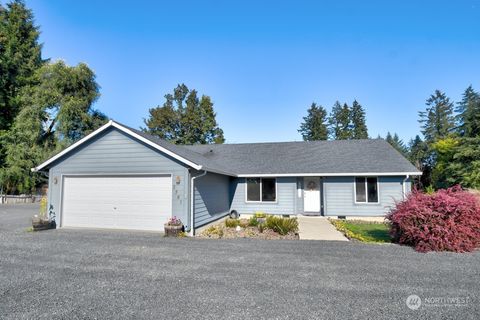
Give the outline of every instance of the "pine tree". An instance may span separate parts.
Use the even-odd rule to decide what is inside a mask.
[[[408,158],[415,166],[418,170],[422,172],[422,176],[414,178],[418,187],[428,186],[431,185],[431,180],[432,162],[431,153],[427,144],[423,141],[419,135],[416,135],[414,139],[411,139],[408,145]]]
[[[0,3],[0,130],[7,130],[13,124],[13,120],[20,110],[19,94],[21,89],[27,85],[32,84],[34,72],[41,67],[44,62],[41,57],[41,52],[42,46],[39,42],[39,28],[34,23],[34,19],[32,11],[28,9],[23,1],[19,0],[15,0],[2,7]]]
[[[327,140],[328,138],[327,115],[327,111],[321,106],[313,102],[307,112],[307,116],[303,117],[303,121],[298,132],[301,133],[302,137],[304,141]]]
[[[352,138],[351,111],[349,107],[346,103],[342,105],[337,101],[334,105],[330,114],[329,119],[329,127],[330,135],[333,140],[346,140]]]
[[[393,137],[390,132],[388,132],[386,137],[385,140],[393,147],[402,154],[402,155],[407,156],[408,152],[408,148],[405,145],[403,141],[403,140],[400,139],[397,133],[394,133]]]
[[[351,110],[352,128],[352,139],[368,139],[368,132],[366,124],[366,115],[365,111],[361,105],[356,101],[358,100],[354,100]]]
[[[453,104],[447,96],[443,92],[436,90],[434,94],[432,94],[426,102],[426,111],[419,112],[421,127],[426,142],[430,144],[437,140],[445,137],[451,133],[455,127],[453,112]]]
[[[475,137],[480,135],[480,94],[474,90],[471,84],[465,91],[463,95],[462,99],[457,105],[456,111],[457,113],[456,119],[457,121],[457,129],[458,133],[462,136],[469,137]]]
[[[174,93],[165,95],[166,100],[163,106],[159,106],[149,109],[149,118],[144,120],[146,127],[141,130],[176,144],[199,144],[222,143],[225,141],[223,131],[218,125],[213,107],[213,103],[210,97],[203,95],[200,99],[196,90],[189,90],[185,84],[180,84],[174,89]]]

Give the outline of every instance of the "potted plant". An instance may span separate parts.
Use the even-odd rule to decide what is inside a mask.
[[[175,216],[174,216],[168,220],[167,223],[164,224],[165,236],[170,237],[177,237],[180,233],[184,231],[184,226],[180,219],[179,219]]]
[[[34,231],[46,230],[48,229],[55,228],[55,224],[54,215],[51,208],[50,212],[47,215],[47,198],[43,197],[40,202],[40,211],[38,215],[34,215],[32,219],[32,226]]]

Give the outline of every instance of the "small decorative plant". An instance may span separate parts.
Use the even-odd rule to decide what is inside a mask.
[[[236,228],[239,224],[239,219],[235,219],[229,218],[225,220],[225,226],[228,228]]]
[[[265,224],[265,227],[274,231],[280,234],[281,235],[286,235],[289,233],[297,233],[298,231],[298,222],[296,218],[286,218],[270,215],[272,216],[267,216]]]
[[[34,231],[38,231],[43,230],[52,229],[56,227],[55,220],[55,215],[53,211],[53,206],[50,206],[50,209],[47,214],[47,209],[48,201],[46,197],[42,197],[41,201],[40,202],[40,207],[39,214],[34,216],[32,219],[32,227]]]
[[[184,231],[184,226],[181,220],[175,216],[173,216],[164,224],[165,236],[170,237],[177,237],[181,235]]]
[[[170,226],[179,226],[183,225],[182,221],[180,219],[175,216],[172,217],[168,220],[166,224]]]

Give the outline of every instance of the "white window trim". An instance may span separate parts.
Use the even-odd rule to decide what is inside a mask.
[[[379,180],[378,176],[355,176],[353,181],[354,187],[354,203],[360,205],[375,205],[380,204],[380,189]],[[377,202],[368,202],[368,187],[367,178],[376,178],[377,182]],[[359,202],[357,201],[356,192],[356,179],[358,178],[364,178],[365,180],[365,191],[366,201],[364,202]]]
[[[245,203],[267,204],[274,204],[278,203],[278,197],[277,182],[277,178],[273,177],[264,177],[267,179],[274,179],[275,181],[275,201],[264,201],[262,200],[263,194],[263,178],[261,177],[247,177],[249,178],[245,178],[244,182],[245,186]],[[248,200],[248,186],[247,179],[260,179],[260,201],[254,201]]]

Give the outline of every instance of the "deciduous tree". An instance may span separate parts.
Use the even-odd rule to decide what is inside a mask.
[[[176,144],[199,144],[222,143],[224,142],[223,130],[218,125],[216,121],[216,115],[213,108],[213,103],[209,96],[203,95],[199,98],[196,90],[189,90],[187,86],[183,84],[179,84],[174,90],[173,94],[166,94],[164,105],[149,109],[149,118],[144,120],[145,126],[144,131]]]

